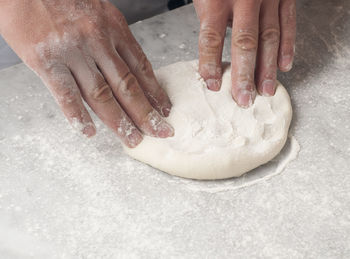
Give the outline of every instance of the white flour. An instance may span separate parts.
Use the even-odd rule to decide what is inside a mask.
[[[167,92],[173,104],[172,110],[168,120],[175,128],[175,137],[166,139],[157,139],[146,136],[141,144],[134,149],[126,149],[127,153],[133,157],[169,173],[188,178],[205,179],[218,179],[238,176],[270,160],[280,152],[286,140],[292,113],[289,96],[283,86],[279,85],[273,97],[257,96],[254,105],[247,109],[239,108],[232,98],[231,91],[230,69],[226,66],[223,78],[222,89],[218,92],[209,91],[197,72],[197,62],[191,62],[181,62],[162,68],[156,72],[159,82]]]

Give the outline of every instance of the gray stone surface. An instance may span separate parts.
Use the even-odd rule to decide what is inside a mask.
[[[98,122],[98,137],[89,141],[73,133],[47,91],[37,77],[22,64],[0,72],[0,258],[60,258],[350,258],[350,103],[350,2],[346,0],[328,1],[298,1],[298,27],[297,54],[293,71],[278,76],[291,95],[294,111],[291,131],[302,147],[297,159],[288,164],[282,174],[273,174],[284,153],[288,154],[288,145],[278,158],[241,178],[215,182],[193,181],[172,177],[126,157],[114,135]],[[181,60],[196,59],[198,26],[193,7],[189,6],[134,25],[131,28],[155,67]],[[229,34],[224,58],[229,61]]]

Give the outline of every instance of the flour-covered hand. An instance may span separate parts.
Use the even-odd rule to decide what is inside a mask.
[[[0,0],[0,33],[26,64],[38,74],[54,96],[68,120],[88,136],[94,135],[96,131],[94,124],[83,103],[83,99],[105,124],[115,131],[124,143],[130,147],[134,147],[141,142],[144,134],[164,138],[174,135],[172,127],[163,120],[162,116],[168,116],[171,108],[170,100],[155,78],[151,65],[137,42],[132,35],[122,14],[107,0]]]
[[[219,91],[221,84],[222,70],[221,61],[225,34],[227,26],[232,26],[231,54],[232,70],[232,96],[241,107],[249,107],[254,101],[257,89],[260,94],[270,96],[275,94],[277,67],[284,72],[291,70],[294,54],[294,46],[296,30],[296,21],[295,0],[194,0],[195,7],[200,21],[199,52],[199,72],[206,82],[209,89]]]

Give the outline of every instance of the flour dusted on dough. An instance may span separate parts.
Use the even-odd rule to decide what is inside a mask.
[[[159,69],[156,73],[159,82],[169,95],[173,105],[170,115],[167,120],[175,129],[175,136],[171,138],[161,139],[145,136],[143,142],[133,149],[125,147],[125,151],[134,158],[170,174],[187,178],[202,179],[220,179],[240,176],[244,173],[267,162],[277,155],[285,144],[292,115],[292,110],[289,96],[282,84],[278,85],[275,96],[271,97],[257,96],[254,105],[247,109],[240,108],[231,97],[231,83],[230,66],[225,67],[222,86],[219,92],[209,91],[198,73],[198,61],[176,63]]]

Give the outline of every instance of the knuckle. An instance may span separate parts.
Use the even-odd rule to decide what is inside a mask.
[[[255,85],[253,81],[249,80],[244,80],[246,81],[238,81],[237,84],[237,88],[240,90],[244,90],[249,92],[253,92],[255,89]]]
[[[50,69],[50,71],[46,71],[41,73],[41,77],[43,81],[48,87],[51,91],[56,99],[57,102],[61,105],[66,105],[75,102],[80,96],[79,90],[76,86],[75,82],[71,75],[64,66],[55,66]]]
[[[296,15],[296,1],[294,0],[290,0],[288,4],[287,5],[287,12],[289,17],[294,18]]]
[[[50,34],[42,41],[37,44],[36,45],[33,52],[29,55],[33,56],[31,57],[35,56],[34,59],[39,62],[40,62],[41,66],[50,68],[51,66],[55,66],[62,58],[66,54],[72,49],[72,46],[66,44],[67,39],[63,39],[62,36],[55,34],[52,35]]]
[[[132,131],[136,130],[136,128],[132,122],[127,116],[128,115],[122,114],[122,117],[117,122],[117,127],[116,129],[119,136],[124,136],[132,133]]]
[[[271,43],[272,44],[277,44],[279,42],[280,38],[280,30],[278,28],[272,27],[268,27],[270,28],[263,29],[260,34],[260,37],[262,41]]]
[[[236,82],[237,87],[240,89],[248,90],[249,91],[253,91],[255,88],[254,78],[251,75],[247,74],[238,74]]]
[[[35,71],[40,74],[54,75],[55,74],[62,73],[66,74],[66,68],[57,57],[56,57],[48,50],[44,50],[43,52],[39,53],[35,51],[24,58],[23,62],[24,61],[26,65],[27,65]]]
[[[113,98],[113,94],[111,89],[107,83],[103,80],[103,82],[101,79],[101,82],[97,84],[96,84],[95,88],[91,91],[91,94],[90,94],[93,100],[99,103],[103,103],[107,102]]]
[[[80,28],[81,36],[80,34],[81,40],[84,40],[86,44],[90,47],[95,48],[97,47],[93,44],[97,44],[106,41],[108,38],[108,31],[102,21],[96,20],[98,21],[91,21],[85,22],[80,24],[81,30]],[[91,35],[95,35],[92,38]]]
[[[145,91],[145,95],[151,106],[155,108],[162,114],[164,114],[163,108],[166,109],[167,105],[167,102],[165,93],[160,89],[159,93],[153,94],[148,91]]]
[[[133,97],[138,96],[142,94],[142,91],[138,85],[136,78],[132,75],[130,71],[128,71],[122,79],[119,84],[119,92],[120,92],[122,96],[126,96]]]
[[[207,28],[203,28],[200,32],[199,41],[199,47],[204,50],[208,54],[218,53],[218,48],[222,47],[221,46],[223,41],[223,38],[218,31],[212,28],[208,27]]]
[[[140,57],[139,56],[138,61],[134,69],[136,72],[144,74],[148,74],[152,71],[152,67],[146,56],[143,52],[141,52]]]
[[[222,69],[220,65],[216,63],[214,63],[204,59],[204,63],[202,64],[201,64],[199,69],[201,74],[205,79],[212,78],[221,78],[222,74]]]
[[[280,49],[280,52],[282,56],[293,56],[295,53],[295,45],[294,45],[292,40],[288,40],[290,41],[286,41],[288,42],[283,44],[282,45]]]
[[[295,1],[289,1],[284,4],[281,12],[282,24],[287,25],[294,25],[296,20],[296,8]]]
[[[54,81],[62,83],[66,85],[69,84],[69,85],[73,85],[74,83],[74,81],[70,71],[68,70],[67,66],[61,63],[56,63],[54,62],[48,66],[43,67],[43,71],[49,76],[50,76],[51,80]]]
[[[66,86],[62,87],[57,88],[59,89],[55,89],[55,97],[58,103],[62,106],[64,106],[72,103],[76,101],[77,97],[77,91],[73,88]]]
[[[117,16],[116,16],[120,24],[125,24],[126,26],[127,22],[126,19],[122,13],[120,12],[119,11]]]
[[[85,21],[86,22],[81,22],[81,28],[85,35],[94,35],[99,32],[98,27],[99,27],[95,22]]]
[[[120,26],[128,26],[127,21],[123,14],[116,8],[113,8],[113,14],[112,18],[115,24],[119,25]]]
[[[272,69],[274,70],[271,70],[267,72],[264,74],[263,74],[262,78],[264,78],[266,80],[276,80],[277,75],[276,74],[276,69]]]
[[[163,120],[157,111],[153,109],[148,110],[150,111],[145,112],[139,121],[140,128],[144,129],[143,130],[152,134],[152,132],[157,132],[158,130],[161,126],[163,122]]]
[[[240,49],[246,51],[256,50],[257,48],[258,43],[257,42],[257,38],[253,32],[247,31],[239,31],[233,38],[233,44]]]

